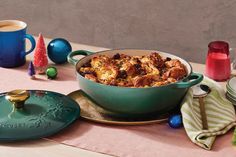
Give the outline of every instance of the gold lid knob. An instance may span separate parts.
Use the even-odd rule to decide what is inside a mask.
[[[9,92],[8,92],[5,97],[6,99],[12,103],[13,103],[14,107],[18,109],[23,108],[24,106],[25,101],[30,97],[30,95],[28,91],[24,90],[14,90]]]

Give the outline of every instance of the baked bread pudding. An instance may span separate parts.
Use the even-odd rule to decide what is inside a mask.
[[[131,56],[123,54],[116,54],[112,57],[105,55],[94,56],[91,60],[78,69],[78,72],[84,77],[92,81],[104,84],[113,86],[128,87],[153,87],[165,85],[176,82],[179,80],[184,78],[187,74],[186,68],[178,59],[164,58],[157,53],[158,52],[154,52],[149,55],[141,56]]]

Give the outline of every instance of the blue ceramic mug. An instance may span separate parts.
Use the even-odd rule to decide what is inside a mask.
[[[24,65],[25,61],[26,61],[25,56],[34,50],[35,46],[35,42],[34,38],[30,35],[26,33],[27,24],[24,22],[16,20],[2,20],[4,21],[0,21],[0,67],[11,68],[20,66]],[[29,39],[31,43],[31,47],[29,51],[26,51],[25,45],[25,38]]]

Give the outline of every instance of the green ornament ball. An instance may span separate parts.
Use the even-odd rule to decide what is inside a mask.
[[[56,68],[54,67],[48,67],[46,70],[46,74],[49,80],[50,79],[55,79],[56,78],[58,73]]]

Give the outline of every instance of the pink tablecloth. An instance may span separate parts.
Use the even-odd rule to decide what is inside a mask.
[[[206,151],[192,143],[188,138],[183,128],[181,129],[171,129],[166,123],[141,126],[112,126],[92,123],[80,120],[78,120],[68,128],[54,136],[47,139],[61,143],[93,151],[118,156],[131,156],[138,157],[159,156],[157,157],[166,156],[170,157],[197,156],[206,157],[214,156],[214,157],[218,156],[231,157],[236,156],[236,149],[231,145],[232,131],[223,136],[218,137],[211,151]],[[15,89],[38,89],[54,91],[66,94],[78,89],[77,82],[75,76],[75,71],[72,66],[64,65],[58,66],[59,75],[57,80],[47,80],[45,76],[41,76],[36,80],[31,80],[27,75],[27,66],[25,65],[24,67],[12,69],[8,69],[0,68],[0,74],[1,78],[0,85],[0,92],[4,92]]]

